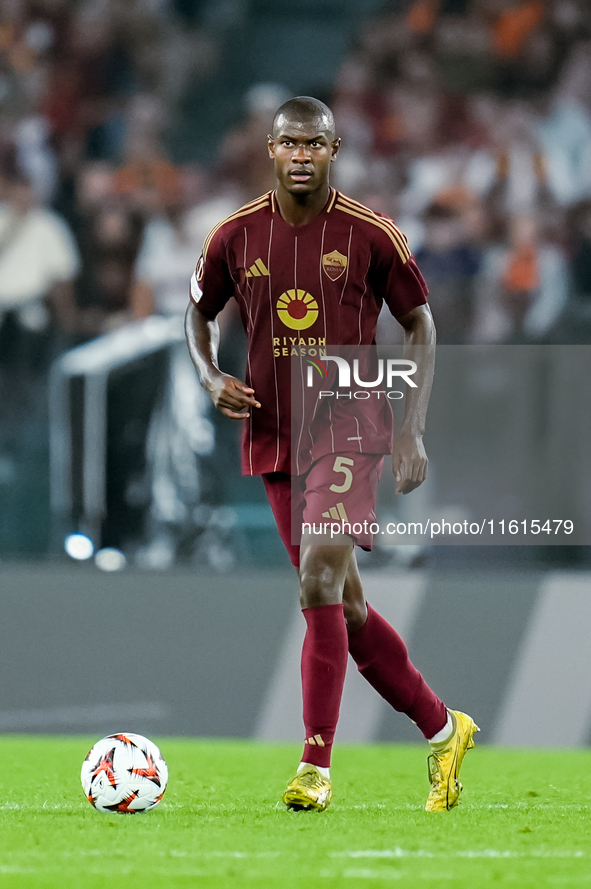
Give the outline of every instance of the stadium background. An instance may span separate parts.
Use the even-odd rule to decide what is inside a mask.
[[[406,2],[302,2],[297,8],[270,0],[69,3],[62,0],[0,4],[0,597],[2,608],[0,731],[109,731],[114,720],[132,720],[137,732],[299,738],[297,673],[298,623],[295,581],[286,564],[259,481],[239,477],[236,428],[211,413],[186,363],[180,338],[188,278],[204,236],[217,220],[273,185],[264,144],[273,110],[289,95],[311,93],[332,104],[344,143],[334,182],[344,192],[393,217],[405,232],[427,278],[441,345],[586,346],[591,339],[591,14],[582,0],[410,0]],[[502,546],[383,547],[364,565],[369,593],[405,632],[414,659],[448,702],[474,713],[488,742],[560,745],[589,744],[590,547]],[[527,380],[512,406],[509,442],[515,479],[523,477],[536,450],[547,445],[546,422],[572,424],[551,440],[548,488],[587,523],[589,482],[586,349],[576,387],[569,377],[568,359]],[[387,713],[349,677],[343,710],[342,740],[413,740],[409,727]],[[439,402],[469,443],[478,475],[478,449],[495,385],[488,375],[472,393],[469,406]],[[102,562],[77,564],[64,553],[64,539],[75,530],[125,555],[125,568],[112,551]],[[223,319],[222,368],[240,375],[245,347],[232,312]],[[429,498],[440,506],[455,505],[445,487],[445,462],[435,460]],[[461,640],[467,669],[458,673],[454,646],[441,650],[441,634]],[[403,518],[413,501],[383,506]],[[396,335],[386,317],[381,337]]]

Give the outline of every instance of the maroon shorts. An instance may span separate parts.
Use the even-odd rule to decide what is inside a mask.
[[[268,497],[280,535],[294,566],[298,567],[300,559],[300,542],[303,525],[313,535],[323,532],[330,538],[331,533],[345,533],[352,537],[356,544],[366,549],[371,549],[373,538],[371,527],[376,521],[375,509],[378,486],[384,459],[383,455],[353,453],[342,455],[327,455],[317,460],[305,475],[293,477],[285,473],[269,473],[262,476]]]

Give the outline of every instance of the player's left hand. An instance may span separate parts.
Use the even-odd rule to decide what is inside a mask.
[[[421,436],[408,433],[402,431],[394,444],[392,456],[392,468],[397,482],[396,493],[408,494],[421,485],[427,476],[428,466],[428,460]]]

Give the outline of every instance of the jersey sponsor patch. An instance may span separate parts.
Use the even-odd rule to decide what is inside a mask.
[[[301,289],[290,289],[281,295],[278,300],[276,306],[279,317],[284,324],[291,329],[296,330],[304,330],[314,324],[318,317],[318,304],[312,295]]]
[[[192,274],[190,288],[191,286],[191,296],[194,302],[199,302],[202,296],[202,291],[201,289],[195,273]]]
[[[202,281],[204,273],[204,258],[203,253],[199,259],[195,271],[195,275],[198,282]]]
[[[202,290],[200,284],[203,278],[204,264],[203,256],[201,256],[197,264],[195,271],[192,276],[190,284],[191,296],[194,302],[199,302],[202,296]]]
[[[342,254],[337,250],[335,250],[330,253],[322,256],[322,265],[325,273],[331,280],[335,281],[343,275],[347,267],[348,263],[347,257]]]

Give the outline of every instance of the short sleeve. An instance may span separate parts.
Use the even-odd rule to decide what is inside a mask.
[[[222,235],[219,231],[209,242],[207,238],[204,246],[204,250],[198,262],[190,283],[190,298],[206,318],[213,320],[234,294],[234,285],[225,258],[225,249]]]
[[[404,236],[389,220],[394,232],[394,236],[387,231],[380,231],[372,247],[372,256],[371,279],[374,294],[388,305],[390,311],[393,316],[402,316],[418,306],[426,304],[428,292],[427,286],[414,258],[410,253]]]

